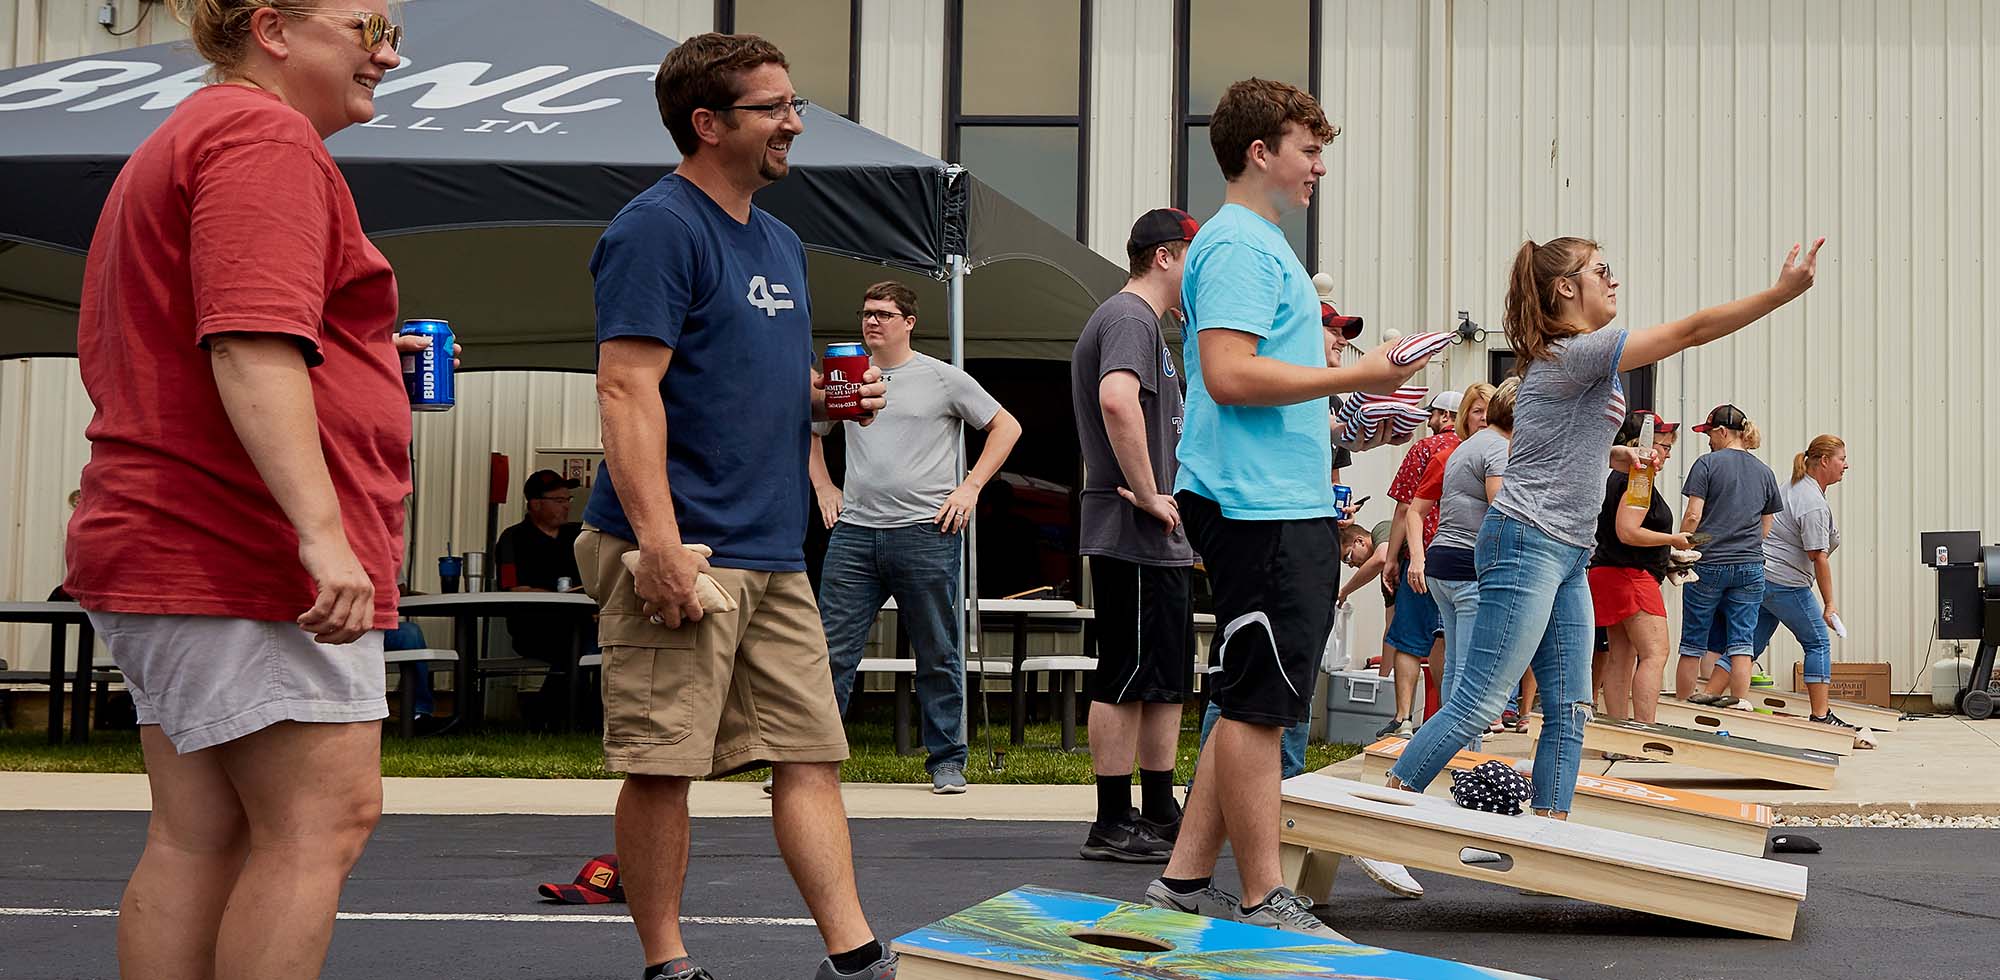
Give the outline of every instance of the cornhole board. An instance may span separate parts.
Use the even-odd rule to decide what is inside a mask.
[[[1841,756],[1835,754],[1666,725],[1600,719],[1591,721],[1584,730],[1584,748],[1660,760],[1814,789],[1832,789]],[[1543,718],[1538,712],[1529,716],[1529,739],[1538,739]]]
[[[1395,980],[1491,980],[1525,975],[1355,944],[1321,942],[1298,934],[1076,893],[1024,886],[905,934],[891,943],[900,958],[897,976],[903,980],[1123,980],[1145,978],[1168,980],[1331,980],[1335,978],[1391,978]]]
[[[1581,824],[1531,816],[1505,816],[1462,808],[1434,797],[1312,773],[1285,780],[1281,808],[1281,842],[1326,854],[1346,854],[1400,863],[1408,867],[1584,900],[1780,939],[1792,938],[1798,905],[1805,899],[1807,874],[1805,867]],[[1471,864],[1461,858],[1467,848],[1498,852],[1512,864]]]
[[[1828,706],[1847,721],[1880,732],[1895,732],[1900,728],[1901,712],[1892,709],[1846,701],[1830,700]],[[1808,694],[1770,689],[1752,688],[1747,700],[1755,707],[1807,719],[1812,713]]]
[[[1691,704],[1663,696],[1656,706],[1656,721],[1662,724],[1712,733],[1727,731],[1730,736],[1842,755],[1851,755],[1854,751],[1854,733],[1828,725],[1814,723],[1803,719],[1762,714],[1737,708],[1721,708]]]
[[[1584,772],[1579,774],[1570,819],[1582,824],[1752,856],[1763,856],[1774,814],[1768,805],[1731,800]],[[1363,783],[1379,784],[1409,742],[1401,738],[1386,738],[1364,749]],[[1461,750],[1446,764],[1448,771],[1468,770],[1488,760],[1518,768],[1514,758]],[[1426,794],[1450,800],[1450,779],[1442,776],[1429,785]]]

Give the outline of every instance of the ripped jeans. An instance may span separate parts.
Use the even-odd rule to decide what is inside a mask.
[[[1525,669],[1532,666],[1546,711],[1534,759],[1532,807],[1536,810],[1569,813],[1580,766],[1584,727],[1594,714],[1591,669],[1594,616],[1586,575],[1590,550],[1569,545],[1526,523],[1491,510],[1483,522],[1475,550],[1479,602],[1469,637],[1460,639],[1463,655],[1451,695],[1441,710],[1419,729],[1390,772],[1405,786],[1421,791],[1444,769],[1448,760],[1502,711],[1508,695]]]

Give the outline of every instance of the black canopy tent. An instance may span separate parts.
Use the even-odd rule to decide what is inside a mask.
[[[449,318],[467,341],[466,369],[591,370],[593,329],[587,258],[600,228],[638,191],[672,169],[679,156],[658,118],[650,80],[671,41],[586,0],[408,0],[405,62],[377,88],[377,118],[337,134],[327,142],[354,191],[364,226],[398,270],[405,315]],[[970,276],[949,335],[956,356],[1066,359],[1076,332],[1095,305],[1121,283],[1118,268],[961,170],[816,107],[793,151],[791,176],[759,193],[757,203],[797,230],[809,250],[819,340],[858,339],[848,299],[892,269],[922,277],[913,284],[932,309],[944,310],[958,255]],[[0,71],[0,306],[0,357],[72,354],[84,253],[104,197],[129,153],[201,79],[204,67],[188,43],[173,43]],[[940,354],[945,337],[924,338]]]
[[[626,201],[673,168],[680,158],[658,117],[650,80],[673,41],[586,0],[406,0],[404,63],[376,89],[376,118],[338,133],[327,144],[354,192],[364,227],[397,269],[403,317],[445,317],[466,344],[464,370],[592,370],[594,362],[593,304],[586,262],[600,230]],[[899,270],[929,310],[947,311],[948,335],[920,334],[919,346],[962,366],[968,356],[1066,360],[1084,320],[1122,281],[1122,270],[962,170],[815,107],[791,153],[791,175],[757,195],[757,203],[798,231],[808,251],[816,342],[859,339],[852,312],[865,285]],[[177,42],[0,71],[0,353],[0,357],[72,356],[85,253],[108,190],[127,157],[180,100],[201,85],[205,68],[190,45]],[[976,595],[975,562],[967,561],[966,594]],[[283,188],[271,188],[272,208],[284,207]]]

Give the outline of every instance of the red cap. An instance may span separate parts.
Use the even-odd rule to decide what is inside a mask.
[[[625,902],[625,892],[620,882],[616,854],[603,854],[587,862],[571,884],[544,883],[538,886],[538,892],[544,897],[568,904],[604,904]]]
[[[1329,302],[1320,302],[1322,326],[1327,329],[1340,331],[1345,338],[1351,340],[1359,336],[1363,328],[1363,318],[1356,316],[1342,316]]]

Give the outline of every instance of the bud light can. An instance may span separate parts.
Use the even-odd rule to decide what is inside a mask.
[[[830,420],[856,419],[862,416],[861,395],[862,380],[869,366],[869,355],[865,346],[859,342],[828,345],[822,365],[826,418]]]
[[[405,322],[398,335],[415,335],[428,337],[432,343],[423,351],[401,354],[403,376],[412,411],[447,411],[455,405],[455,375],[452,360],[454,337],[447,320],[414,319]]]

